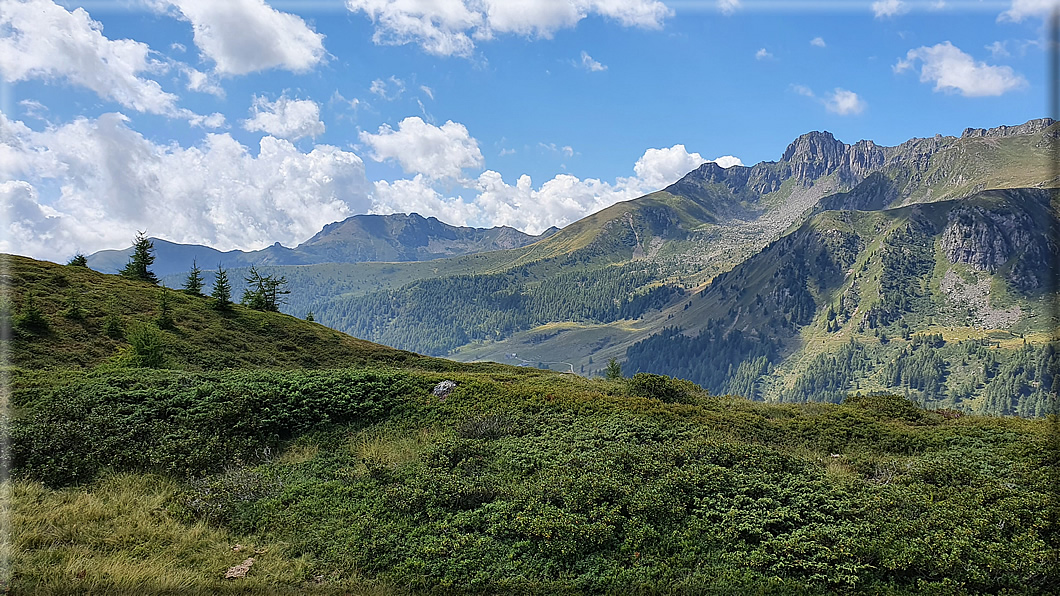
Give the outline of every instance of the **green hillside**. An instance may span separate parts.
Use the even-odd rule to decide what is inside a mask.
[[[9,344],[10,405],[2,422],[10,437],[2,456],[11,463],[9,553],[12,574],[4,588],[14,593],[262,594],[503,593],[547,594],[664,593],[1004,593],[1047,594],[1057,585],[1055,506],[1056,423],[1043,420],[980,417],[951,410],[926,410],[896,395],[850,397],[841,404],[769,404],[709,393],[690,383],[652,374],[610,381],[502,365],[465,365],[411,355],[344,337],[311,322],[238,308],[220,315],[202,298],[170,296],[172,325],[157,330],[171,347],[161,368],[149,368],[98,336],[113,299],[123,304],[122,323],[156,325],[158,288],[76,268],[10,257],[6,277],[14,335]],[[195,349],[246,360],[230,368],[206,367]],[[46,289],[77,288],[85,318],[69,320],[69,295]],[[279,346],[301,340],[294,353],[314,358],[306,368]],[[222,325],[233,341],[213,344],[206,329]],[[225,580],[226,571],[251,560],[245,578]],[[28,306],[31,293],[46,329]]]
[[[1017,190],[983,192],[971,198],[876,211],[826,211],[718,278],[669,317],[666,330],[627,348],[628,372],[648,371],[676,375],[694,380],[715,391],[732,392],[773,401],[841,401],[848,392],[879,390],[897,391],[933,407],[955,407],[987,413],[1044,415],[1060,361],[1049,342],[1052,323],[1048,306],[1055,297],[1047,291],[1048,269],[1041,264],[1055,262],[1060,252],[1050,232],[1058,217],[1049,191]]]
[[[76,367],[87,369],[121,363],[134,355],[132,338],[141,336],[156,345],[163,355],[162,367],[189,370],[213,370],[231,368],[330,368],[370,362],[404,364],[429,361],[420,356],[356,339],[318,324],[308,323],[283,314],[257,311],[237,305],[223,311],[212,308],[212,299],[101,273],[82,267],[54,264],[11,255],[1,255],[4,276],[1,287],[5,326],[14,323],[9,348],[11,364],[26,371]],[[44,323],[37,327],[18,323],[34,307]],[[158,328],[164,296],[173,325]]]

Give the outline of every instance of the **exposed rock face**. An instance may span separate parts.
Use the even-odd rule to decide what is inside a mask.
[[[961,138],[985,137],[1003,137],[1021,135],[1028,135],[1040,133],[1056,122],[1050,118],[1044,118],[1029,121],[1021,125],[1013,126],[1006,126],[1004,125],[988,129],[978,128],[966,128],[962,133]]]
[[[947,225],[942,233],[941,242],[942,248],[950,262],[969,264],[973,269],[995,273],[1009,266],[1007,276],[1019,289],[1028,290],[1039,288],[1045,283],[1048,272],[1048,264],[1052,262],[1052,253],[1046,227],[1039,226],[1027,212],[1010,210],[988,210],[978,206],[966,206],[957,208],[950,212]]]

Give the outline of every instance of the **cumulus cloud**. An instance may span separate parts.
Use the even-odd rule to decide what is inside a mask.
[[[854,92],[840,88],[836,88],[827,98],[825,102],[826,109],[831,112],[841,115],[855,115],[863,112],[867,104]]]
[[[667,186],[708,160],[697,153],[689,153],[682,144],[667,148],[648,149],[634,165],[634,176],[617,178],[612,184],[592,177],[583,179],[569,174],[559,174],[536,188],[528,175],[520,175],[514,184],[508,184],[498,172],[488,169],[475,179],[464,182],[474,194],[473,199],[447,198],[433,188],[426,177],[418,175],[411,180],[376,183],[374,212],[385,213],[415,211],[424,215],[433,215],[450,223],[485,226],[507,225],[532,233],[539,233],[551,226],[563,226],[618,202],[635,198]],[[714,160],[724,167],[742,164],[738,158],[727,156]]]
[[[145,44],[131,40],[111,40],[103,35],[101,24],[92,19],[82,7],[69,11],[49,0],[30,0],[24,1],[0,0],[0,49],[0,76],[8,83],[34,79],[58,79],[91,90],[101,97],[137,111],[172,116],[178,115],[177,96],[164,91],[157,82],[140,75],[163,71],[166,66],[152,58],[150,48]]]
[[[1060,8],[1060,3],[1056,0],[1012,0],[1010,8],[999,15],[998,20],[1003,21],[1021,22],[1026,18],[1046,18],[1055,10]]]
[[[373,40],[376,44],[399,45],[416,43],[429,53],[446,56],[471,56],[477,41],[489,40],[499,34],[512,34],[549,39],[558,30],[572,27],[591,14],[611,19],[626,27],[660,28],[664,20],[673,14],[660,0],[523,0],[515,3],[510,0],[346,0],[346,8],[352,12],[362,12],[374,22]]]
[[[908,6],[900,0],[880,0],[872,3],[871,7],[876,18],[884,18],[896,16],[908,12]]]
[[[359,136],[360,140],[371,148],[373,158],[379,161],[390,159],[397,161],[407,174],[422,174],[433,179],[450,178],[459,179],[464,168],[480,167],[484,160],[476,139],[471,136],[463,124],[448,121],[440,127],[429,124],[418,117],[408,117],[400,122],[396,130],[385,124],[379,127],[377,134],[362,131]]]
[[[822,48],[826,47],[826,43],[822,37],[814,37],[809,43],[813,46]]]
[[[774,56],[765,48],[760,48],[755,54],[755,60],[763,60],[772,58]]]
[[[187,86],[188,90],[211,94],[223,99],[226,95],[223,89],[214,76],[208,74],[186,65],[180,65],[180,70],[188,79]]]
[[[581,53],[580,64],[581,67],[590,72],[599,72],[606,71],[608,67],[593,59],[584,49]]]
[[[671,147],[659,149],[653,148],[647,149],[634,165],[634,172],[636,176],[635,185],[639,188],[657,190],[669,185],[676,181],[682,176],[708,161],[697,152],[689,153],[683,144],[676,144]]]
[[[293,140],[309,137],[315,137],[324,133],[325,125],[320,119],[320,106],[312,100],[290,99],[285,94],[272,103],[263,97],[253,96],[252,117],[243,122],[243,129],[250,131],[261,131],[273,136]]]
[[[926,46],[909,50],[905,59],[900,60],[893,68],[897,74],[913,68],[917,60],[921,62],[920,82],[935,82],[935,92],[958,92],[966,97],[997,96],[1026,86],[1028,81],[1007,66],[992,66],[978,61],[947,41],[930,47]]]
[[[156,0],[156,6],[174,6],[182,17],[192,25],[195,44],[203,55],[215,63],[215,72],[224,75],[240,75],[279,67],[296,73],[309,71],[324,59],[326,53],[323,44],[323,36],[312,30],[300,17],[273,9],[262,0]]]
[[[868,105],[857,93],[837,87],[832,92],[820,97],[809,87],[799,84],[794,84],[789,88],[798,95],[810,98],[825,106],[827,111],[841,115],[854,115],[862,113]]]
[[[396,213],[417,213],[426,217],[432,216],[452,225],[469,225],[477,218],[479,211],[475,205],[467,203],[459,198],[447,198],[435,189],[431,180],[418,173],[411,179],[403,179],[390,182],[383,180],[374,182],[373,206],[370,213],[382,215]]]
[[[88,252],[127,245],[134,232],[143,229],[172,241],[205,244],[224,250],[261,248],[278,241],[291,246],[306,239],[326,224],[369,209],[371,204],[362,161],[355,154],[319,144],[306,154],[286,140],[268,136],[261,139],[256,154],[227,134],[208,134],[198,146],[156,145],[128,126],[128,118],[111,112],[96,119],[80,118],[72,122],[37,132],[0,114],[0,170],[7,228],[0,236],[0,250],[49,259],[64,259],[77,250]]]

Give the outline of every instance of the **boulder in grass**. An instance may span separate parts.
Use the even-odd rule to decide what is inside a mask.
[[[246,559],[243,563],[232,567],[228,569],[225,575],[225,580],[244,578],[255,561],[255,559],[251,557]]]

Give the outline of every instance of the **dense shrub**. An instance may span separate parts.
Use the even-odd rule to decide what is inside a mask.
[[[666,403],[679,403],[687,401],[696,394],[703,391],[701,387],[689,381],[650,373],[637,373],[628,380],[629,391],[634,396],[657,399]]]
[[[80,381],[53,389],[34,404],[34,415],[14,421],[12,442],[15,468],[20,475],[36,478],[54,486],[88,481],[104,469],[154,471],[186,476],[212,472],[230,465],[260,459],[265,448],[274,449],[284,440],[331,423],[363,423],[379,418],[403,397],[421,391],[405,374],[346,370],[335,371],[191,373],[130,371],[111,373],[102,378],[87,376]]]

